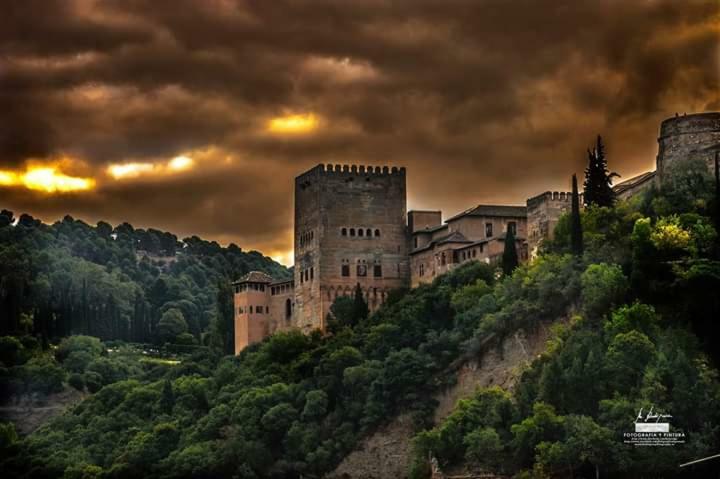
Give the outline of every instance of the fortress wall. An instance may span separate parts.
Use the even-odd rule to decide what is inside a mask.
[[[548,191],[527,200],[527,235],[528,253],[531,259],[535,257],[543,239],[552,239],[554,230],[561,215],[570,210],[572,195],[570,192],[554,192]]]
[[[714,164],[714,153],[710,148],[720,144],[720,112],[707,112],[673,117],[665,120],[661,124],[658,141],[659,147],[657,159],[657,171],[661,182],[668,167],[684,160],[698,158],[707,162],[711,172]]]
[[[275,332],[290,329],[292,326],[292,320],[294,308],[294,289],[291,281],[280,285],[270,285],[270,295],[269,299],[270,305],[270,314],[268,322],[268,333],[271,334]]]
[[[408,228],[410,233],[413,233],[417,231],[438,226],[442,224],[442,215],[441,211],[423,211],[416,210],[408,212]]]
[[[360,284],[371,308],[379,306],[390,289],[409,286],[408,237],[406,223],[406,177],[404,168],[372,167],[353,165],[321,165],[314,169],[317,189],[309,199],[312,203],[305,202],[308,195],[296,194],[296,234],[300,225],[312,223],[317,229],[317,247],[311,251],[316,267],[319,297],[313,295],[312,320],[313,326],[323,329],[325,317],[335,297],[342,294],[351,294],[356,284]],[[375,264],[381,267],[381,277],[374,277]],[[296,270],[299,270],[297,258],[304,259],[301,249],[296,255]],[[349,276],[342,276],[343,265],[347,265]]]
[[[292,324],[306,333],[315,328],[322,328],[322,323],[320,305],[320,284],[319,280],[320,240],[322,233],[321,208],[323,188],[324,168],[321,164],[295,178],[294,257],[294,278],[295,306]]]

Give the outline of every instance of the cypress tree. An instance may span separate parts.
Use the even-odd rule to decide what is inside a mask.
[[[573,254],[577,256],[581,256],[583,252],[583,237],[581,220],[580,215],[580,206],[576,174],[573,174],[572,179],[572,190],[571,213],[571,249]]]
[[[170,381],[166,379],[163,385],[162,395],[160,401],[160,406],[162,411],[168,414],[172,413],[175,403],[175,399],[173,390],[172,385]]]
[[[505,275],[510,275],[518,266],[519,264],[514,231],[508,227],[505,238],[502,260],[502,270]]]
[[[592,151],[588,149],[588,165],[585,171],[584,192],[584,203],[586,206],[592,204],[609,207],[613,206],[615,200],[615,196],[611,186],[612,178],[618,176],[615,172],[609,174],[606,161],[604,147],[601,136],[598,134],[596,146]]]
[[[355,288],[354,295],[353,310],[352,319],[353,325],[358,324],[362,320],[366,319],[369,314],[369,310],[364,298],[362,290],[359,283],[357,283]]]

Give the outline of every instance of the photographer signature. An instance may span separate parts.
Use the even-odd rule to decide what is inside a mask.
[[[651,408],[643,418],[643,408],[640,409],[636,418],[635,423],[642,422],[648,423],[653,421],[657,423],[661,419],[672,418],[672,415],[666,414],[655,414],[653,411],[655,406],[651,406]]]

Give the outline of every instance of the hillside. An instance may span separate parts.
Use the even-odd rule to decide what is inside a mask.
[[[25,438],[14,439],[11,428],[4,426],[3,468],[14,477],[201,477],[285,478],[320,477],[334,470],[354,475],[352,451],[375,448],[380,454],[396,454],[383,435],[400,422],[404,439],[415,434],[411,446],[408,474],[414,478],[429,477],[431,456],[443,470],[497,473],[522,477],[608,477],[675,477],[679,463],[719,450],[720,386],[713,346],[718,337],[714,319],[720,311],[716,290],[720,284],[714,184],[706,171],[677,171],[674,182],[629,203],[583,210],[584,255],[569,255],[569,219],[563,218],[540,259],[504,275],[489,265],[472,262],[411,291],[398,291],[372,316],[360,298],[340,298],[333,306],[328,335],[282,332],[244,350],[238,357],[218,356],[209,348],[184,349],[173,359],[151,360],[124,343],[104,344],[93,338],[72,336],[44,359],[25,359],[28,372],[47,367],[60,382],[72,367],[79,387],[93,393],[75,408]],[[658,450],[623,445],[622,433],[630,428],[639,408],[652,405],[673,415],[672,426],[686,433],[685,444]],[[549,342],[544,343],[545,328],[554,323]],[[477,392],[454,404],[478,385]]]
[[[0,214],[0,270],[3,280],[0,284],[0,334],[20,335],[30,333],[45,342],[72,334],[90,334],[107,341],[116,339],[146,343],[175,342],[177,334],[188,333],[182,341],[192,344],[200,343],[214,321],[222,342],[229,343],[232,329],[232,309],[228,283],[251,270],[264,271],[277,277],[289,277],[288,269],[255,251],[245,252],[234,244],[224,247],[194,236],[180,240],[173,234],[153,229],[136,229],[127,222],[114,227],[102,221],[92,226],[68,216],[50,226],[25,214],[16,219],[11,211],[3,210]],[[160,322],[168,310],[167,322]]]

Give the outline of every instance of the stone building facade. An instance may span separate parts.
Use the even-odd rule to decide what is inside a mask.
[[[547,239],[552,239],[555,227],[558,222],[560,217],[571,209],[572,192],[567,192],[547,191],[527,200],[527,218],[528,230],[527,245],[530,258],[534,259],[537,255],[542,242]]]
[[[714,168],[714,153],[720,144],[720,112],[706,112],[672,117],[665,120],[661,123],[658,141],[659,146],[656,165],[658,178],[661,182],[669,167],[681,161],[697,158],[707,162],[709,169]]]
[[[459,265],[471,261],[481,261],[491,264],[498,263],[503,252],[506,232],[511,229],[516,239],[516,246],[520,260],[524,262],[528,258],[526,241],[527,233],[527,210],[525,206],[489,205],[479,205],[453,216],[442,224],[440,212],[412,211],[408,213],[408,224],[411,241],[410,257],[411,275],[411,288],[423,283],[432,282],[436,276],[447,272]]]
[[[325,318],[335,298],[341,295],[350,295],[357,284],[361,287],[371,311],[376,309],[385,299],[390,290],[407,286],[409,277],[406,222],[406,173],[404,168],[320,165],[295,178],[295,273],[295,325],[305,331],[325,328]]]
[[[294,279],[279,282],[262,273],[252,272],[234,283],[235,331],[235,348],[236,352],[276,331],[293,328],[308,332],[315,329],[324,330],[326,317],[331,305],[338,296],[352,294],[358,284],[371,310],[378,309],[392,289],[411,287],[427,282],[463,263],[471,261],[498,262],[502,254],[508,229],[513,229],[520,261],[533,259],[544,240],[551,238],[558,220],[571,207],[571,192],[547,192],[528,199],[525,206],[493,205],[478,205],[443,221],[441,211],[418,210],[406,212],[406,172],[404,168],[374,167],[339,165],[318,165],[295,178],[294,257]],[[670,165],[692,158],[700,158],[711,164],[716,150],[720,150],[720,112],[712,112],[672,117],[662,122],[658,140],[657,171],[641,174],[614,186],[618,198],[627,199],[647,189],[666,173]]]

